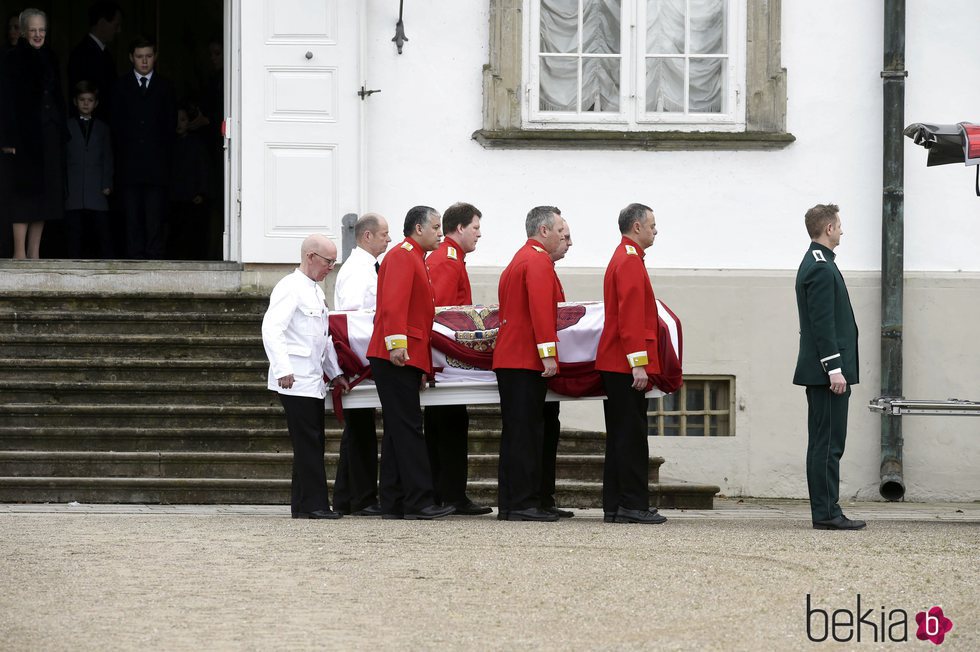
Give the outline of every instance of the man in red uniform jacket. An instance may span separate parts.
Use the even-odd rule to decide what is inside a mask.
[[[644,263],[644,251],[653,244],[657,232],[654,214],[649,207],[634,203],[623,209],[619,216],[619,226],[622,237],[605,272],[603,288],[604,304],[604,325],[599,341],[595,365],[602,378],[607,397],[603,404],[607,432],[603,484],[603,505],[605,522],[659,524],[667,519],[649,507],[648,475],[649,459],[645,392],[652,387],[648,375],[660,372],[657,341],[658,311],[648,272]]]
[[[422,428],[422,412],[419,395],[432,371],[430,342],[434,313],[432,289],[424,258],[426,252],[437,248],[440,238],[440,215],[434,208],[418,205],[407,212],[403,231],[406,239],[387,254],[379,269],[376,312],[373,334],[367,352],[382,407],[384,428],[380,466],[381,509],[383,518],[431,519],[453,514],[454,508],[434,505],[431,475]]]
[[[436,503],[455,506],[455,513],[465,515],[488,515],[493,509],[473,503],[466,495],[468,455],[468,413],[465,405],[426,406],[424,413],[424,429],[432,475]],[[443,213],[442,224],[445,237],[441,245],[426,258],[431,279],[436,306],[472,305],[473,301],[471,288],[465,264],[465,254],[474,251],[479,238],[482,213],[469,203],[455,203]]]
[[[557,453],[561,427],[560,420],[560,401],[545,402],[543,415],[544,427],[542,468],[541,505],[543,510],[558,514],[562,518],[570,518],[574,516],[572,511],[558,508],[555,500],[556,484],[556,471]],[[569,222],[562,216],[564,228],[563,240],[558,249],[549,255],[555,264],[565,256],[572,243]],[[566,300],[562,285],[556,272],[555,278],[557,289],[557,301],[562,303]]]
[[[557,321],[558,285],[551,256],[562,245],[564,223],[554,206],[539,206],[529,212],[525,223],[528,239],[501,275],[498,291],[500,325],[493,357],[493,369],[497,376],[502,418],[502,427],[498,473],[498,519],[525,521],[557,521],[559,515],[541,509],[542,460],[544,423],[543,414],[548,379],[558,373],[557,350]]]

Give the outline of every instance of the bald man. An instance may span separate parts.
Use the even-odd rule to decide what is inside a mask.
[[[330,385],[338,384],[346,391],[348,384],[341,371],[328,327],[328,312],[324,294],[319,284],[335,266],[337,254],[336,246],[324,235],[312,234],[302,242],[300,267],[275,285],[262,324],[263,344],[269,361],[268,388],[277,392],[284,409],[293,450],[291,497],[292,518],[321,519],[340,519],[341,514],[330,509],[324,463],[325,438],[324,434],[325,400],[328,388],[325,377],[330,379]]]

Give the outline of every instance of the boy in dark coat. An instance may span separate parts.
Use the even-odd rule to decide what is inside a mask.
[[[91,82],[81,81],[76,84],[73,91],[73,102],[79,117],[67,119],[67,128],[71,138],[66,147],[67,179],[68,190],[65,205],[66,254],[71,258],[89,257],[93,250],[102,259],[112,258],[112,236],[110,231],[108,197],[112,191],[113,161],[110,130],[106,124],[93,115],[99,104],[97,88]],[[90,248],[83,245],[90,234],[95,246]]]

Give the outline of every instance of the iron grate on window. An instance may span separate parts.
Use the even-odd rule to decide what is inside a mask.
[[[662,397],[648,400],[648,434],[654,436],[734,436],[735,376],[685,376],[683,386],[675,393]]]

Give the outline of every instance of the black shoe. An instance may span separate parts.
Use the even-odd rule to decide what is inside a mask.
[[[508,520],[507,516],[509,512],[503,510],[499,510],[499,508],[498,507],[497,520],[505,521]]]
[[[513,521],[526,521],[553,522],[560,520],[558,514],[543,510],[539,508],[529,508],[529,509],[509,511],[504,520]]]
[[[559,509],[555,506],[551,506],[549,507],[542,507],[541,509],[546,512],[553,514],[557,514],[561,518],[570,518],[574,516],[574,513],[568,510]]]
[[[343,515],[351,515],[351,510],[349,506],[342,507],[335,504],[332,510]]]
[[[616,512],[604,512],[603,517],[603,521],[606,523],[611,523],[615,522]]]
[[[396,520],[400,520],[404,518],[403,513],[382,513],[381,518],[385,520],[389,520],[393,519]]]
[[[328,509],[323,510],[317,510],[309,513],[303,512],[295,512],[292,514],[292,518],[303,519],[326,519],[333,520],[342,518],[342,514]]]
[[[667,521],[666,517],[651,512],[647,509],[643,510],[636,510],[619,507],[614,517],[614,522],[620,523],[660,524]]]
[[[369,517],[380,516],[383,514],[382,510],[379,504],[375,503],[352,513],[353,516]]]
[[[406,513],[401,517],[407,520],[431,520],[441,518],[455,513],[455,508],[451,506],[445,506],[429,505],[418,512],[412,513]]]
[[[857,530],[865,528],[867,524],[865,521],[848,519],[844,514],[833,519],[813,522],[813,529],[826,530]]]
[[[469,499],[465,499],[454,504],[455,514],[460,515],[481,515],[490,514],[493,510],[489,507],[478,505]]]

